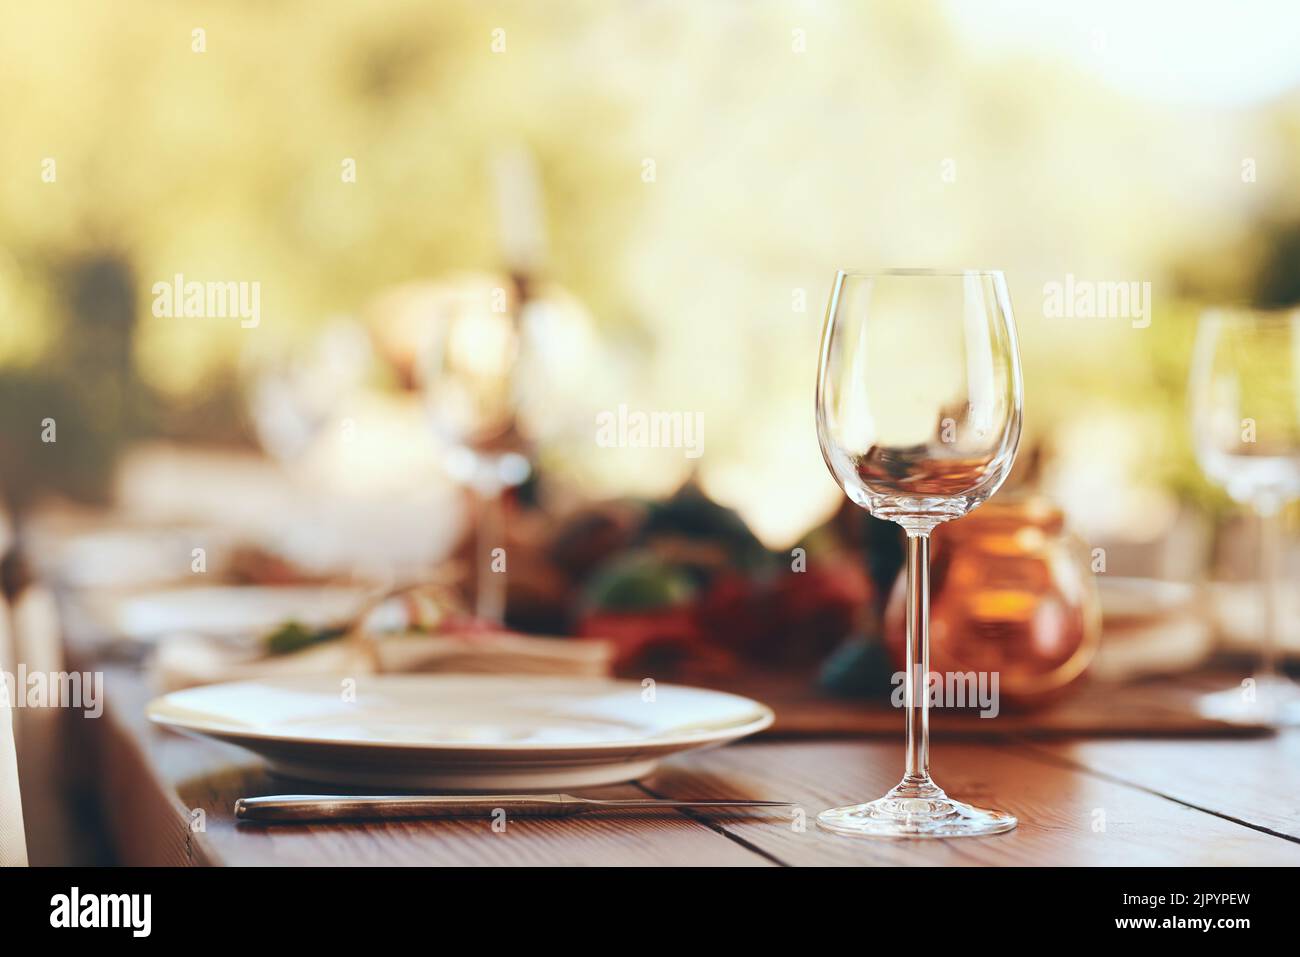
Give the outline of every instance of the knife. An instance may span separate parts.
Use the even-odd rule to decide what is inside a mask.
[[[454,817],[490,817],[502,810],[509,816],[538,817],[566,817],[597,812],[641,812],[674,809],[714,810],[794,808],[793,802],[742,800],[683,801],[654,799],[630,799],[596,800],[565,794],[447,796],[403,795],[380,796],[309,795],[290,794],[243,798],[235,802],[234,816],[241,821],[264,823],[289,823],[311,821],[391,820]]]

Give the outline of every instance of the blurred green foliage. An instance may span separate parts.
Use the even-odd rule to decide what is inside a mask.
[[[367,5],[303,0],[215,5],[189,0],[140,8],[91,0],[51,0],[0,9],[0,375],[0,479],[16,500],[41,485],[102,496],[115,445],[147,433],[232,441],[242,434],[237,374],[240,353],[293,339],[399,281],[501,265],[490,161],[501,147],[525,146],[540,168],[549,237],[546,272],[586,302],[610,338],[630,344],[620,394],[591,401],[702,411],[709,428],[699,481],[709,496],[735,507],[768,545],[792,540],[839,505],[811,429],[812,378],[824,300],[835,268],[962,263],[1005,268],[1016,305],[1026,369],[1026,443],[1047,450],[1069,422],[1119,408],[1140,434],[1157,436],[1132,472],[1181,496],[1214,505],[1190,455],[1183,410],[1187,356],[1200,303],[1237,295],[1284,303],[1300,295],[1300,187],[1290,174],[1300,135],[1300,107],[1292,96],[1230,110],[1184,110],[1129,98],[1051,56],[980,56],[935,3],[818,5],[385,0]],[[1152,281],[1158,293],[1150,329],[1044,319],[1042,286],[1068,273],[1090,280]],[[175,320],[150,314],[151,285],[180,273],[191,279],[261,282],[265,320],[255,332],[219,319]],[[36,447],[45,415],[59,419],[58,447]],[[1248,183],[1240,173],[1244,155],[1260,170]],[[340,176],[345,161],[356,161],[355,183]]]

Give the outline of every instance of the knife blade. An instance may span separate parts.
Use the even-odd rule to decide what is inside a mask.
[[[629,799],[600,800],[560,794],[454,795],[325,795],[285,794],[243,798],[236,801],[234,812],[238,821],[265,823],[291,823],[317,821],[395,820],[452,817],[490,817],[501,810],[508,816],[533,817],[564,817],[603,812],[641,812],[680,809],[711,810],[793,808],[793,802],[750,800],[699,800]]]

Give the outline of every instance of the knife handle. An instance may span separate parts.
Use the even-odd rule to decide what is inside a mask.
[[[448,817],[471,818],[490,818],[500,810],[511,816],[560,817],[578,813],[585,809],[585,802],[564,794],[540,794],[536,795],[402,796],[281,795],[238,799],[235,805],[235,816],[239,821],[260,822],[298,822],[344,820],[392,820]]]

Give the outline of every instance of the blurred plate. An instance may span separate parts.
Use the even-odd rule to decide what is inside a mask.
[[[234,545],[234,535],[231,531],[205,526],[131,524],[99,520],[91,527],[57,516],[45,516],[33,524],[28,552],[43,577],[77,588],[159,587],[170,583],[192,580],[193,549],[201,546],[205,551],[209,567],[218,568]]]
[[[1212,616],[1223,648],[1230,653],[1254,655],[1259,653],[1262,635],[1265,628],[1265,611],[1261,585],[1256,582],[1219,582],[1210,584],[1210,600]],[[1291,581],[1278,585],[1279,616],[1276,646],[1279,655],[1288,659],[1300,657],[1300,592]]]
[[[1162,618],[1191,606],[1195,602],[1196,592],[1192,585],[1185,583],[1142,578],[1101,575],[1096,577],[1105,623],[1119,625]]]
[[[101,594],[87,597],[88,608],[100,626],[115,638],[149,642],[169,634],[184,633],[251,640],[290,620],[297,621],[309,627],[320,627],[348,620],[362,609],[369,593],[365,588],[334,586],[211,586],[160,590],[119,595]]]
[[[1203,663],[1213,652],[1212,629],[1199,604],[1196,588],[1188,583],[1103,575],[1097,579],[1103,614],[1102,643],[1089,669],[1094,678],[1116,682],[1151,676],[1182,673],[1193,669]]]
[[[775,716],[767,706],[737,695],[673,685],[658,684],[650,701],[641,684],[605,679],[464,675],[364,675],[354,678],[320,676],[215,685],[175,692],[151,702],[147,716],[157,724],[243,746],[265,758],[274,772],[294,778],[371,787],[477,791],[551,789],[607,784],[637,779],[651,773],[660,759],[671,754],[723,744],[769,727]],[[344,686],[355,688],[354,699],[345,697]]]

